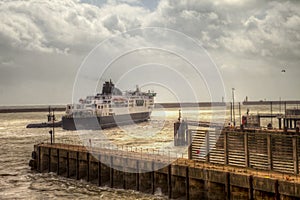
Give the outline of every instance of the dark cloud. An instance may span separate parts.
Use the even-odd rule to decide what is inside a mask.
[[[0,72],[1,94],[6,91],[5,98],[1,98],[0,104],[13,103],[19,88],[23,95],[34,90],[41,96],[49,97],[47,92],[56,84],[66,85],[70,91],[77,70],[83,58],[101,41],[115,35],[135,28],[152,26],[173,29],[184,33],[202,44],[219,67],[227,88],[236,87],[241,94],[260,98],[263,92],[254,92],[258,85],[265,85],[270,97],[274,98],[279,95],[270,89],[277,84],[277,80],[283,79],[281,85],[286,86],[291,85],[289,90],[283,90],[281,96],[287,96],[287,98],[300,98],[299,94],[295,94],[296,86],[300,84],[295,75],[299,74],[300,42],[300,1],[217,0],[211,1],[185,0],[180,1],[166,0],[149,2],[136,0],[108,1],[73,0],[35,1],[15,1],[0,1]],[[136,47],[145,42],[139,38],[130,38]],[[280,72],[283,67],[289,72],[283,78]],[[64,88],[56,86],[59,90],[52,90],[61,94]],[[41,103],[47,103],[47,98],[38,98]],[[30,102],[31,97],[27,95],[25,103]],[[61,98],[57,95],[59,103],[68,97]],[[57,77],[54,83],[52,77]],[[264,84],[267,79],[269,84]],[[18,104],[23,102],[19,99]],[[253,79],[253,85],[250,84]],[[22,87],[18,87],[21,83]]]

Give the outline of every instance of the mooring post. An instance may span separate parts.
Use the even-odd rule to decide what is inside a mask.
[[[273,168],[272,151],[272,141],[271,134],[267,134],[267,145],[268,161],[268,166],[269,170],[272,170]]]
[[[48,172],[51,172],[51,148],[48,148]]]
[[[140,189],[140,177],[139,174],[140,176],[139,172],[140,174],[139,167],[139,160],[136,160],[136,190],[139,191]]]
[[[113,161],[113,156],[110,156],[110,187],[113,188],[114,186],[114,176]]]
[[[76,179],[79,180],[79,153],[77,150],[76,155]]]
[[[189,200],[190,198],[189,190],[190,191],[189,189],[190,187],[189,180],[189,168],[187,165],[186,170],[186,199]]]
[[[91,181],[90,180],[90,155],[88,151],[86,155],[87,157],[87,182]]]
[[[71,177],[70,176],[70,161],[69,158],[70,160],[69,155],[69,151],[67,151],[67,178]]]
[[[101,186],[102,184],[102,179],[101,175],[102,167],[101,169],[102,165],[101,160],[101,156],[99,153],[98,158],[98,186]]]
[[[172,196],[172,186],[171,175],[172,177],[171,170],[171,164],[169,164],[168,167],[168,176],[167,180],[168,184],[168,198],[170,198],[171,200]]]
[[[151,180],[152,194],[156,193],[155,192],[155,171],[154,166],[155,164],[153,159],[152,164],[152,169],[151,176]]]
[[[59,160],[60,155],[59,148],[57,148],[57,175],[61,174],[60,173],[59,171],[60,167],[60,158]]]
[[[295,175],[299,174],[299,170],[298,157],[298,148],[297,143],[298,143],[297,139],[298,140],[297,136],[293,136],[292,140],[293,146],[292,144],[293,148],[293,156],[294,170],[294,174],[297,174]]]

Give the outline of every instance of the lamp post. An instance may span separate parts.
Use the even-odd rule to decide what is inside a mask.
[[[54,124],[55,122],[55,118],[54,109],[52,109],[52,115],[50,112],[50,106],[49,108],[48,121],[51,121],[52,119],[52,130],[49,131],[51,144],[55,143],[55,128],[54,130],[55,124]]]
[[[279,112],[281,115],[281,97],[279,97]]]
[[[50,138],[51,146],[53,143],[53,134],[52,136],[53,133],[51,129],[49,132],[50,136]]]
[[[232,101],[233,116],[233,122],[234,128],[236,124],[235,119],[235,109],[234,96],[234,92],[235,88],[232,88],[232,99],[233,103]]]
[[[54,122],[55,124],[55,120],[54,107],[52,110],[52,124],[53,138],[53,143],[55,143],[55,126]]]

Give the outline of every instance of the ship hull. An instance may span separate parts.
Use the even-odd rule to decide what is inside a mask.
[[[142,112],[140,113],[136,113],[120,115],[95,117],[75,117],[77,118],[69,117],[62,117],[62,128],[66,130],[96,130],[108,128],[125,125],[142,122],[147,121],[150,117],[151,112]]]

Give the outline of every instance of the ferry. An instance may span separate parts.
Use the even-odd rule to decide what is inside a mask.
[[[80,99],[78,104],[68,104],[66,107],[66,112],[62,119],[62,128],[66,130],[95,130],[119,126],[136,123],[143,122],[148,120],[154,107],[154,98],[157,94],[152,91],[142,92],[137,85],[136,91],[127,91],[123,92],[116,88],[111,80],[105,82],[102,88],[102,92],[92,96],[88,96],[84,99]]]

